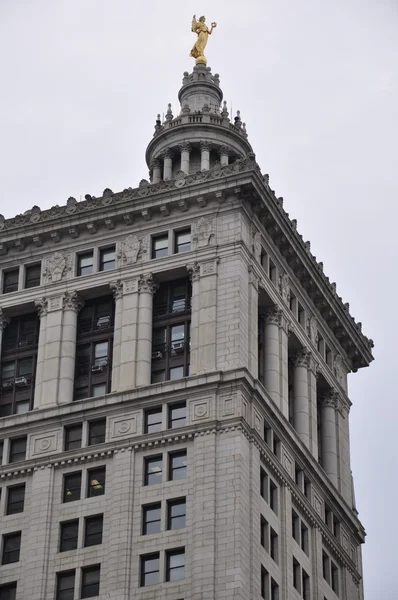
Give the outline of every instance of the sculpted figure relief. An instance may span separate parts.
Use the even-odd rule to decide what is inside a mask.
[[[202,217],[194,224],[194,232],[192,238],[193,249],[197,249],[211,245],[214,235],[213,222],[208,219]]]
[[[201,16],[197,22],[196,15],[194,15],[192,21],[192,25],[191,27],[192,31],[198,35],[198,38],[191,51],[189,55],[196,59],[196,64],[202,63],[203,64],[207,64],[207,60],[204,55],[204,51],[208,41],[208,36],[211,35],[213,30],[217,25],[214,21],[211,24],[211,28],[209,29],[205,22],[205,17]]]
[[[122,265],[132,264],[136,264],[138,260],[142,258],[143,254],[147,252],[147,242],[146,238],[139,238],[134,235],[129,235],[126,239],[121,242],[120,249],[118,253],[118,259]]]
[[[71,267],[69,257],[68,255],[65,255],[60,252],[55,252],[52,256],[47,259],[43,272],[43,277],[49,282],[57,282],[61,280],[65,277],[67,273],[71,271]]]

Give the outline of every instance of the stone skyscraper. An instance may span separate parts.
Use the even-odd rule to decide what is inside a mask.
[[[372,342],[366,338],[313,255],[258,166],[239,114],[230,120],[217,75],[201,63],[183,77],[178,115],[173,117],[170,105],[163,123],[159,117],[146,153],[151,179],[116,194],[107,188],[101,197],[90,196],[42,211],[38,206],[10,220],[0,217],[1,329],[0,433],[2,457],[0,469],[0,600],[76,600],[84,597],[105,600],[363,600],[361,550],[365,534],[356,512],[350,462],[347,374],[370,364]]]

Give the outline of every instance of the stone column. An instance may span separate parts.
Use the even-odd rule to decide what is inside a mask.
[[[309,397],[308,376],[309,360],[310,354],[308,350],[304,349],[299,349],[293,357],[293,364],[294,368],[293,377],[293,395],[294,399],[293,414],[293,425],[303,443],[309,448],[310,441],[309,430],[310,423],[309,406]]]
[[[76,291],[65,293],[63,300],[63,313],[62,336],[61,351],[60,370],[58,394],[58,404],[63,404],[73,402],[75,371],[76,349],[77,321],[78,313],[83,306],[83,301],[79,297]]]
[[[282,310],[276,306],[273,306],[266,311],[264,315],[264,384],[267,391],[277,406],[280,407],[280,367],[279,344],[279,331],[281,324]]]
[[[171,151],[168,147],[163,153],[164,163],[163,180],[168,180],[172,178],[172,153]]]
[[[317,462],[318,460],[319,453],[318,444],[317,410],[317,379],[319,372],[319,364],[315,359],[315,355],[311,353],[310,366],[308,373],[309,393],[310,417],[310,451]]]
[[[189,142],[185,142],[181,144],[180,144],[179,148],[181,153],[181,169],[184,173],[189,174],[190,163],[190,159],[191,145]]]
[[[136,386],[142,386],[151,384],[152,339],[152,332],[153,326],[152,322],[153,312],[153,297],[157,286],[152,274],[140,276],[138,282],[139,303],[138,324],[136,372]]]
[[[191,330],[190,365],[190,374],[196,374],[198,370],[199,356],[199,319],[200,301],[199,297],[200,289],[200,267],[197,262],[192,265],[187,265],[187,268],[192,285],[191,312]]]
[[[216,364],[217,360],[216,353],[217,304],[217,271],[218,259],[212,259],[193,267],[194,271],[192,274],[193,284],[193,296],[192,315],[194,326],[194,330],[192,333],[192,320],[191,324],[191,357],[193,351],[194,359],[194,367],[191,361],[190,374],[208,373],[216,371]]]
[[[338,394],[336,390],[332,389],[324,395],[320,402],[321,418],[321,455],[322,467],[337,489],[338,484],[338,472],[337,449],[336,414],[338,398]]]
[[[137,336],[138,324],[138,278],[120,280],[110,283],[115,299],[115,313],[114,334],[112,368],[112,392],[133,389],[136,385]]]
[[[0,356],[1,358],[2,340],[3,331],[9,322],[11,320],[7,317],[6,317],[2,309],[0,307]]]
[[[226,146],[221,146],[219,152],[221,165],[224,166],[224,165],[228,165],[229,161],[229,159],[230,149]]]
[[[109,284],[111,291],[112,291],[115,303],[113,344],[111,390],[113,392],[119,390],[120,367],[121,357],[122,318],[123,312],[123,284],[121,280],[118,280]]]
[[[159,183],[161,179],[161,161],[158,159],[154,159],[151,164],[152,174],[152,183]]]
[[[259,291],[258,287],[259,283],[259,279],[249,266],[249,296],[248,300],[249,302],[248,345],[248,367],[249,371],[256,380],[258,376],[258,299]]]
[[[48,378],[52,376],[46,373],[46,357],[47,323],[48,299],[43,297],[34,301],[36,307],[38,311],[40,322],[38,345],[35,380],[34,405],[36,408],[40,408],[46,404],[43,394],[43,389],[44,381],[46,381],[45,392],[48,400],[47,404],[56,404],[57,392],[58,392],[56,378],[58,377],[59,369],[60,340],[62,321],[62,312],[60,316],[60,325],[58,335],[56,333],[54,338],[58,338],[58,343],[53,339],[53,346],[47,349],[54,354],[53,360],[49,359],[51,363],[51,368],[55,370],[52,377],[54,384],[49,383]],[[61,308],[62,302],[61,297],[59,297],[59,304]],[[49,385],[53,389],[48,389]]]
[[[211,142],[203,141],[200,142],[201,156],[201,170],[209,170],[210,168],[210,158]]]
[[[289,367],[288,344],[290,328],[290,323],[283,315],[282,320],[282,326],[280,329],[280,349],[281,381],[281,410],[286,419],[289,420]]]

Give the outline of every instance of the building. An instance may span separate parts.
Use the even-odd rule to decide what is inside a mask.
[[[0,519],[0,600],[73,600],[90,597],[105,600],[295,600],[362,600],[361,546],[366,535],[356,512],[350,463],[347,374],[370,364],[372,347],[315,258],[259,168],[239,114],[230,120],[217,75],[198,64],[191,74],[185,73],[179,95],[182,110],[174,118],[170,104],[163,124],[159,117],[146,153],[151,179],[117,194],[106,188],[102,197],[87,196],[81,203],[70,197],[66,205],[41,211],[38,206],[12,219],[0,218],[1,286],[1,349],[0,436],[2,448]]]

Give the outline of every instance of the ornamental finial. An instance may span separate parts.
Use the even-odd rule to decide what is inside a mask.
[[[205,22],[205,17],[201,16],[197,22],[196,18],[194,14],[191,27],[192,32],[196,33],[198,37],[189,55],[196,59],[196,64],[202,64],[207,65],[207,60],[204,55],[204,51],[208,40],[208,36],[211,35],[214,28],[217,27],[217,23],[213,22],[211,24],[211,28],[209,29]]]

